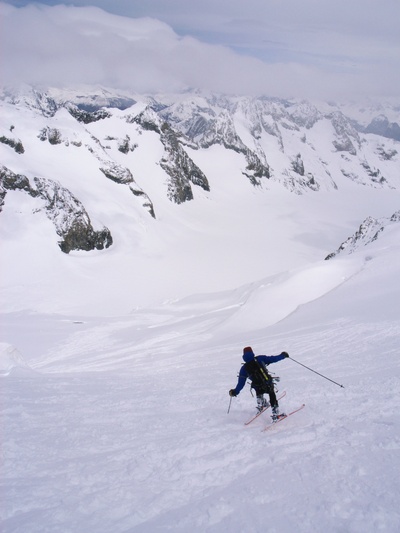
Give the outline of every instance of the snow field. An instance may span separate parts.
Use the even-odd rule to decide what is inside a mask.
[[[32,371],[18,367],[3,381],[3,491],[5,504],[2,525],[4,532],[85,532],[220,531],[225,528],[235,532],[395,532],[400,525],[398,472],[400,440],[400,385],[398,359],[399,324],[395,310],[399,289],[392,290],[399,262],[398,247],[391,247],[390,260],[379,261],[378,241],[369,252],[378,258],[367,261],[363,270],[321,297],[305,303],[283,320],[253,332],[221,329],[225,319],[248,304],[237,307],[238,291],[209,296],[201,295],[123,317],[74,320],[21,313],[13,323],[11,315],[4,317],[10,332],[26,334],[24,352],[31,343],[38,351],[29,362]],[[228,415],[228,389],[235,385],[243,345],[251,344],[257,353],[278,353],[285,348],[294,359],[342,384],[343,389],[288,359],[270,366],[270,370],[281,377],[279,388],[288,392],[281,402],[282,410],[290,410],[305,402],[306,408],[267,433],[261,431],[269,419],[267,412],[247,428],[243,424],[254,411],[255,403],[247,388],[233,401]],[[381,282],[378,294],[365,288],[374,287]]]
[[[368,345],[374,352],[365,362],[365,352],[358,356],[353,343],[331,363],[325,364],[330,354],[321,354],[321,347],[331,344],[338,334],[329,327],[318,336],[312,331],[301,334],[301,342],[309,347],[309,352],[296,357],[311,367],[322,370],[346,386],[343,390],[289,361],[275,364],[273,368],[281,377],[281,385],[289,392],[281,408],[292,409],[305,399],[306,408],[267,434],[260,431],[268,419],[267,413],[247,429],[243,425],[256,404],[246,390],[233,402],[229,416],[227,390],[234,382],[241,356],[231,345],[223,345],[201,350],[203,358],[200,363],[197,351],[171,354],[169,366],[161,357],[150,354],[140,364],[128,365],[125,373],[116,372],[40,375],[8,378],[5,384],[6,397],[2,403],[5,407],[6,427],[4,475],[7,483],[6,506],[10,517],[3,522],[4,531],[110,531],[136,531],[175,530],[214,531],[227,527],[235,531],[263,531],[266,519],[272,531],[305,531],[395,531],[400,519],[397,510],[398,480],[396,468],[400,440],[398,432],[399,380],[390,376],[398,371],[397,360],[376,369],[374,351],[388,340],[387,327],[377,328]],[[353,337],[357,323],[341,324],[342,340]],[[288,338],[273,338],[273,342],[296,349],[296,336]]]

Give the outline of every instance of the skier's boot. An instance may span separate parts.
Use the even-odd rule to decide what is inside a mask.
[[[260,412],[264,410],[265,408],[269,407],[269,405],[266,399],[261,395],[259,396],[257,396],[257,410]]]
[[[281,418],[287,417],[285,413],[280,413],[279,408],[277,405],[272,407],[272,421],[275,422]]]

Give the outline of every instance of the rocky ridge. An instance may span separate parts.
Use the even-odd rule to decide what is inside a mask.
[[[351,254],[353,253],[362,247],[367,245],[377,240],[382,233],[394,224],[400,223],[400,210],[397,211],[390,217],[375,218],[370,216],[364,220],[356,232],[342,243],[336,251],[328,255],[324,260],[329,260],[341,254]]]
[[[160,165],[169,177],[167,186],[168,190],[167,194],[169,199],[178,204],[194,199],[191,184],[199,186],[206,191],[210,190],[207,178],[204,174],[188,155],[180,142],[179,137],[167,122],[163,122],[154,111],[147,107],[146,109],[132,119],[128,118],[128,122],[134,123],[142,127],[143,129],[156,132],[160,136],[160,140],[164,148],[164,154],[160,161]]]

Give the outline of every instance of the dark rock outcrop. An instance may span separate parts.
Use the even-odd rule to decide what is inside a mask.
[[[23,154],[25,151],[22,143],[21,140],[17,139],[10,138],[5,136],[1,136],[0,138],[0,142],[9,146],[14,149],[15,153]]]
[[[207,191],[210,191],[208,181],[205,175],[187,154],[179,142],[176,134],[166,122],[161,126],[161,134],[160,139],[164,146],[165,152],[160,164],[170,177],[168,185],[168,194],[169,198],[179,204],[188,200],[192,200],[193,198],[191,183],[200,187]]]
[[[304,164],[300,154],[297,154],[295,158],[292,159],[292,163],[291,164],[293,171],[300,175],[300,176],[304,176],[305,172]]]
[[[41,130],[38,136],[38,137],[41,141],[45,141],[47,140],[50,144],[54,145],[61,144],[63,141],[61,133],[57,128],[53,128],[47,127]]]
[[[339,152],[347,152],[352,155],[357,155],[357,148],[360,144],[360,139],[358,133],[350,121],[340,112],[337,111],[327,116],[327,117],[331,122],[335,130],[336,138],[333,142],[335,149]]]
[[[88,110],[81,109],[77,106],[71,103],[66,103],[65,107],[71,115],[78,121],[85,124],[88,124],[111,117],[111,113],[104,109],[103,108],[90,111]]]
[[[148,131],[152,131],[160,135],[160,139],[164,147],[164,154],[160,162],[160,165],[170,178],[167,185],[167,193],[170,200],[179,204],[193,199],[193,193],[191,184],[199,186],[208,192],[210,190],[207,178],[198,166],[193,161],[186,152],[180,141],[180,137],[167,122],[162,122],[159,116],[151,109],[148,107],[133,119],[128,118],[128,122],[133,122],[139,125],[144,129]]]
[[[101,161],[102,165],[100,168],[101,172],[109,179],[119,184],[128,185],[131,191],[136,197],[140,197],[143,201],[142,205],[150,214],[154,218],[156,218],[153,204],[148,196],[136,183],[130,170],[129,169],[111,161]]]
[[[14,173],[5,167],[0,167],[0,200],[3,205],[8,190],[20,190],[35,198],[40,197],[44,202],[43,208],[39,211],[44,211],[46,215],[53,223],[57,234],[61,239],[58,244],[64,253],[68,253],[72,250],[83,250],[87,251],[96,249],[100,250],[111,246],[113,242],[109,229],[105,227],[98,231],[94,230],[90,218],[83,205],[69,190],[61,186],[58,182],[48,179],[34,177],[34,186],[26,176]]]

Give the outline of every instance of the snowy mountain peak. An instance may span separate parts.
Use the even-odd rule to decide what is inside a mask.
[[[400,209],[390,217],[386,217],[376,218],[369,216],[364,220],[356,232],[342,243],[336,251],[328,255],[325,259],[328,260],[333,258],[341,254],[351,254],[363,247],[367,246],[377,240],[383,232],[395,225],[400,231]]]

